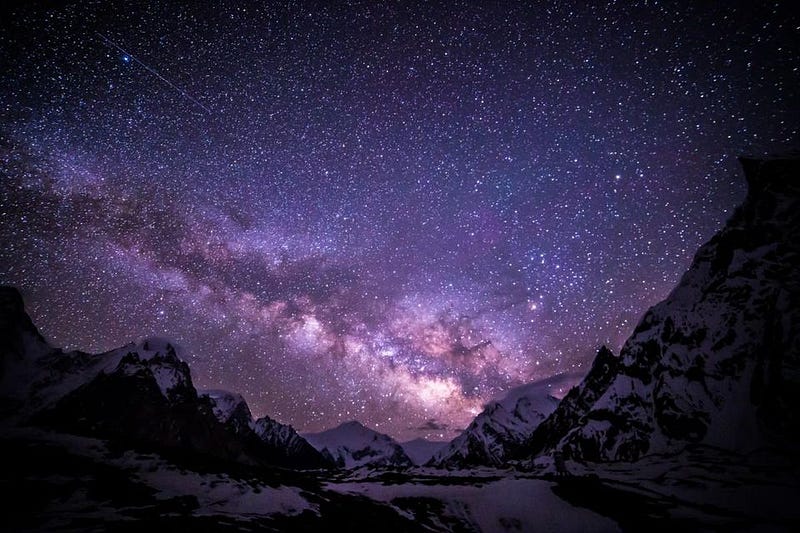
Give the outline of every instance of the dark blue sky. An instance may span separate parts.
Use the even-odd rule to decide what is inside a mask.
[[[0,203],[0,281],[20,286],[43,333],[56,344],[98,352],[146,335],[169,336],[182,345],[198,386],[240,390],[257,414],[269,414],[302,430],[317,430],[354,418],[395,436],[451,437],[489,399],[520,383],[563,373],[579,378],[602,343],[617,351],[646,308],[665,296],[688,265],[696,248],[718,229],[745,193],[735,156],[798,148],[798,20],[789,2],[751,6],[747,3],[676,5],[658,2],[621,2],[588,8],[584,2],[418,5],[409,2],[285,3],[164,2],[141,8],[120,2],[30,3],[5,10],[0,19]]]

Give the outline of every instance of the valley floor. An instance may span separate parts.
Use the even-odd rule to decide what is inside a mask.
[[[400,472],[361,470],[350,472],[296,472],[278,469],[254,469],[211,463],[203,459],[118,449],[104,441],[27,429],[3,428],[0,434],[0,491],[3,495],[2,527],[3,531],[72,530],[137,531],[154,524],[199,530],[262,531],[546,531],[738,530],[795,531],[800,523],[800,478],[791,458],[776,461],[774,453],[741,458],[703,447],[675,457],[649,457],[635,464],[587,465],[568,463],[571,476],[553,476],[547,464],[530,465],[527,471],[486,469],[466,471],[447,471],[421,468]]]

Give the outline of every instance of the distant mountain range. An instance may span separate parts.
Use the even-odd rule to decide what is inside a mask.
[[[282,466],[296,468],[406,468],[423,462],[438,467],[502,466],[552,453],[583,461],[632,461],[648,454],[677,452],[694,443],[739,452],[767,446],[794,447],[800,412],[800,163],[797,158],[742,160],[749,187],[748,196],[723,228],[698,251],[688,271],[666,299],[647,311],[618,356],[601,347],[586,377],[560,401],[551,396],[546,383],[533,383],[514,390],[499,401],[490,403],[460,435],[450,443],[399,442],[354,422],[305,436],[267,417],[254,419],[242,396],[224,391],[197,392],[187,366],[172,343],[162,339],[149,339],[98,355],[52,348],[32,323],[17,289],[0,287],[0,416],[8,423],[43,426],[68,433],[110,439],[124,444],[190,452],[240,464]]]
[[[254,443],[262,451],[262,455],[269,457],[271,463],[284,466],[322,467],[331,467],[331,462],[318,452],[289,425],[282,424],[266,416],[254,420],[245,401],[241,395],[224,391],[215,390],[202,392],[201,397],[209,403],[216,418],[231,432]]]

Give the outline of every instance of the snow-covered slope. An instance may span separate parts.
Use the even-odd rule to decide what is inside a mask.
[[[303,437],[313,446],[325,455],[329,456],[338,466],[349,469],[365,466],[376,467],[405,467],[412,466],[413,462],[398,443],[387,435],[379,433],[365,427],[357,421],[351,421],[334,428],[318,433],[303,434]]]
[[[449,443],[445,441],[430,441],[422,438],[418,438],[413,440],[400,443],[400,445],[415,465],[423,465],[429,461],[433,455]]]
[[[584,383],[569,404],[565,401],[533,437],[528,453],[537,454],[558,448],[566,455],[585,460],[632,460],[648,453],[678,451],[690,443],[702,443],[740,452],[766,445],[785,445],[798,428],[800,373],[800,161],[796,158],[763,160],[742,160],[749,187],[747,198],[719,233],[698,251],[688,271],[668,297],[648,311],[621,350],[620,359],[600,365],[612,370],[593,383]]]
[[[557,406],[558,400],[552,396],[553,384],[562,380],[561,375],[554,378],[528,384],[513,389],[501,400],[489,403],[461,434],[435,454],[429,462],[430,466],[447,467],[464,467],[480,465],[499,465],[506,461],[509,454],[525,443],[533,431]]]

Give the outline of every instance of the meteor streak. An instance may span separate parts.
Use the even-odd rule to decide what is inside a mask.
[[[132,61],[140,65],[149,72],[177,91],[188,100],[201,108],[207,113],[211,113],[211,110],[189,94],[183,89],[172,82],[155,70],[140,60],[121,46],[105,35],[99,32],[95,32],[97,36],[101,38],[104,43],[122,53],[124,61],[128,62]]]

